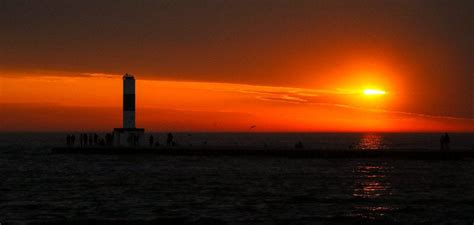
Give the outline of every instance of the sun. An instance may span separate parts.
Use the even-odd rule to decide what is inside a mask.
[[[386,91],[374,89],[365,89],[364,91],[363,89],[363,94],[366,95],[385,95],[386,93]]]

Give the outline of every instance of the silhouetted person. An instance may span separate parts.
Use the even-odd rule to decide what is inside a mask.
[[[130,146],[134,146],[134,134],[130,134],[128,138],[127,137],[127,141],[129,145]]]
[[[168,133],[167,138],[167,146],[170,146],[174,145],[173,140],[173,135],[170,133]]]
[[[82,134],[83,137],[84,135],[84,146],[87,146],[87,134]]]
[[[74,146],[75,144],[75,135],[71,135],[71,145]]]
[[[449,150],[450,137],[449,136],[446,132],[445,134],[440,137],[440,140],[441,150]]]
[[[92,146],[93,144],[93,138],[92,134],[89,134],[88,136],[89,142],[89,146]]]
[[[445,133],[444,137],[444,141],[445,149],[448,150],[450,149],[450,145],[449,147],[450,142],[450,138],[448,134],[449,133]]]
[[[70,135],[67,135],[66,140],[67,146],[70,146]]]
[[[150,147],[153,147],[154,139],[153,135],[150,135],[149,141]]]
[[[94,145],[97,145],[98,143],[98,136],[95,132],[94,134]]]
[[[112,145],[112,135],[109,133],[108,132],[105,136],[105,142],[107,146],[108,146]]]
[[[444,150],[445,144],[444,145],[445,138],[444,140],[444,135],[441,135],[440,138],[440,149],[443,150]]]
[[[295,149],[302,149],[303,147],[303,145],[301,141],[299,141],[299,142],[295,144]]]

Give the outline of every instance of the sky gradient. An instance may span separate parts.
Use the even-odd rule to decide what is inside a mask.
[[[121,76],[127,71],[137,77],[137,125],[148,130],[165,131],[247,131],[255,124],[258,131],[474,131],[473,24],[473,1],[210,1],[16,1],[2,0],[0,4],[0,117],[0,131],[55,131],[108,130],[121,125]],[[386,90],[387,94],[382,96],[366,96],[361,93],[367,88]]]

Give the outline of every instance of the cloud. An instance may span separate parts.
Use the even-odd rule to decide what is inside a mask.
[[[2,78],[21,78],[54,79],[66,77],[79,78],[117,78],[121,76],[120,74],[113,74],[93,72],[76,72],[72,71],[50,70],[40,70],[36,69],[26,70],[10,70],[0,69],[0,74]]]
[[[100,78],[116,78],[122,75],[117,74],[113,74],[99,73],[82,73],[80,74],[87,77]]]
[[[306,100],[299,98],[286,95],[282,95],[277,97],[267,96],[258,96],[257,98],[262,100],[269,101],[285,102],[288,103],[305,103],[306,101]]]
[[[265,101],[270,101],[314,106],[319,105],[329,106],[343,108],[348,108],[361,111],[366,111],[390,114],[394,114],[419,117],[435,119],[461,120],[474,121],[474,118],[459,117],[446,115],[436,115],[419,113],[402,111],[369,108],[365,107],[360,107],[350,104],[350,99],[347,97],[361,95],[360,91],[345,89],[325,90],[323,89],[319,90],[296,88],[274,87],[264,87],[262,91],[258,89],[262,87],[257,85],[255,89],[247,89],[242,91],[243,93],[247,93],[255,95],[255,98]]]
[[[359,94],[355,91],[339,90],[340,89],[333,90],[315,89],[293,88],[281,87],[259,86],[253,86],[255,87],[242,90],[240,92],[253,95],[257,98],[266,101],[285,102],[287,103],[304,104],[308,105],[313,104],[326,104],[331,103],[337,105],[348,101],[346,97],[351,95],[355,95]]]

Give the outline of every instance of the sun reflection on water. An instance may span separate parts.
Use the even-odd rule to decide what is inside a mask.
[[[365,133],[367,134],[363,134],[359,141],[357,145],[357,149],[368,150],[384,149],[383,137],[382,135],[374,133]]]
[[[356,175],[356,179],[353,196],[355,197],[370,198],[374,198],[378,197],[382,195],[390,195],[390,183],[386,179],[386,173],[390,168],[383,166],[360,165],[355,168],[354,172]]]
[[[355,180],[353,188],[353,198],[357,200],[357,204],[353,207],[357,215],[366,218],[371,218],[383,216],[396,209],[394,207],[388,204],[382,204],[380,200],[386,199],[392,195],[392,187],[390,182],[387,177],[393,168],[384,164],[380,165],[376,165],[364,163],[364,164],[361,163],[355,167],[353,171]]]

